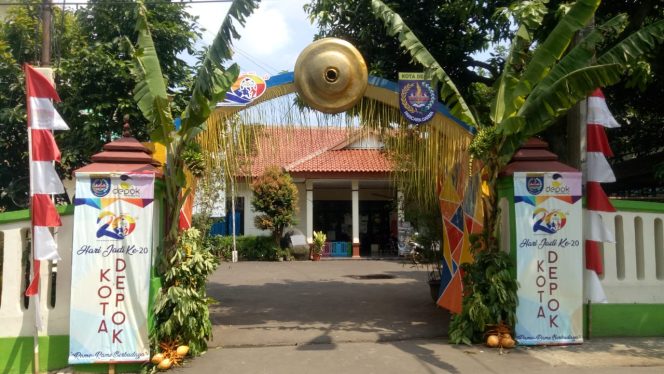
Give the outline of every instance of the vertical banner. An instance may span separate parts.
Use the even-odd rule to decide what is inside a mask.
[[[94,363],[144,362],[149,360],[149,346],[147,321],[150,271],[152,251],[154,174],[142,174],[114,175],[108,174],[78,174],[76,182],[73,243],[70,319],[70,343],[69,364]]]
[[[517,279],[519,283],[516,332],[518,343],[524,345],[545,345],[582,343],[582,312],[583,268],[582,206],[581,173],[514,173],[517,270]]]
[[[428,121],[434,116],[435,112],[434,106],[437,100],[436,91],[432,88],[430,80],[425,80],[425,73],[399,73],[399,104],[402,115],[409,121],[414,124],[420,124]]]

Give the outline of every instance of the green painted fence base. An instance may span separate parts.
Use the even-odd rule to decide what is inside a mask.
[[[607,337],[649,337],[664,336],[664,304],[591,304],[590,309],[592,313],[588,314],[588,305],[584,305],[584,338]]]
[[[33,337],[19,337],[17,338],[0,338],[0,365],[3,373],[29,373],[33,372]],[[39,338],[39,367],[41,371],[52,370],[62,368],[67,366],[69,343],[69,336],[43,336]]]
[[[73,367],[76,373],[85,373],[108,372],[108,364],[92,364],[68,365],[69,336],[64,336],[39,336],[39,366],[40,372],[61,369],[69,366]],[[0,338],[0,371],[4,374],[21,374],[33,372],[33,337],[19,337],[17,338]],[[141,371],[142,364],[116,364],[116,372],[121,373],[135,373]]]
[[[108,364],[90,364],[68,365],[69,347],[69,335],[59,336],[39,336],[39,368],[41,372],[60,369],[70,366],[78,373],[85,373],[108,372]],[[33,337],[5,337],[0,339],[0,374],[21,374],[33,372]],[[149,307],[148,320],[149,332],[154,329],[154,316],[152,310],[157,294],[161,287],[161,279],[153,276],[150,281]],[[139,364],[116,364],[116,373],[130,373],[140,372],[143,365]]]

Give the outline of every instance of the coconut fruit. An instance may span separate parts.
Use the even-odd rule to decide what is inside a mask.
[[[157,353],[152,357],[151,362],[156,365],[160,363],[164,358],[164,355],[161,353]]]
[[[172,365],[172,361],[168,358],[165,358],[157,365],[158,369],[162,370],[166,370],[170,369]]]
[[[486,342],[487,346],[494,348],[498,346],[499,344],[500,339],[499,338],[497,335],[489,335]]]
[[[189,350],[189,347],[185,345],[178,346],[176,352],[178,357],[184,357],[188,354]]]
[[[500,346],[502,346],[504,348],[512,348],[515,346],[515,342],[509,335],[506,337],[504,337],[500,339]]]

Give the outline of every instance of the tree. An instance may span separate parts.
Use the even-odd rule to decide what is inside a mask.
[[[434,77],[434,81],[441,84],[440,98],[449,106],[451,113],[477,128],[478,132],[468,151],[482,163],[482,172],[488,183],[488,196],[484,202],[484,232],[474,244],[475,248],[483,248],[482,255],[494,255],[496,261],[482,261],[478,266],[494,263],[508,264],[501,257],[496,240],[498,224],[496,184],[499,172],[509,161],[517,149],[529,138],[550,126],[576,103],[596,88],[614,85],[639,61],[639,57],[652,50],[664,40],[664,21],[655,22],[615,42],[616,38],[624,29],[627,17],[623,15],[617,16],[599,25],[574,46],[570,46],[576,32],[589,23],[599,5],[600,0],[579,0],[574,2],[543,41],[534,42],[534,35],[548,11],[545,0],[514,3],[509,9],[518,28],[510,47],[501,76],[494,87],[496,94],[491,102],[490,123],[483,123],[472,113],[453,81],[401,17],[380,0],[372,0],[373,13],[384,22],[390,35],[397,37],[402,47]],[[452,321],[450,337],[453,342],[469,342],[480,337],[486,324],[505,322],[512,326],[514,322],[513,304],[516,298],[513,280],[503,277],[505,296],[495,300],[475,292],[474,284],[467,284],[468,292],[464,293],[464,311]],[[425,163],[414,166],[407,182],[415,186],[427,186],[426,179],[441,180],[445,176],[422,172],[423,168],[436,163],[430,159]],[[429,158],[439,158],[438,154],[430,153]]]
[[[91,155],[100,151],[103,144],[120,135],[121,131],[120,124],[124,115],[130,115],[133,136],[142,141],[149,141],[148,124],[131,95],[134,79],[131,73],[132,61],[130,41],[136,39],[138,32],[135,28],[137,18],[136,1],[120,2],[109,0],[94,0],[76,13],[76,22],[83,38],[82,48],[74,53],[70,58],[62,59],[58,76],[58,90],[63,101],[62,114],[69,124],[72,131],[62,135],[58,140],[63,150],[63,163],[66,173],[88,161]],[[146,5],[146,16],[151,24],[158,56],[164,65],[162,71],[168,93],[177,107],[181,107],[186,99],[194,70],[177,56],[183,52],[193,53],[195,43],[201,35],[195,18],[186,11],[186,5],[163,0],[156,0]]]
[[[511,1],[497,1],[475,0],[453,1],[428,0],[418,1],[399,0],[389,2],[392,9],[402,15],[404,22],[412,26],[413,32],[419,36],[423,44],[429,46],[429,51],[454,80],[463,87],[468,87],[473,82],[482,82],[491,84],[500,73],[499,59],[486,62],[475,59],[472,55],[488,49],[489,43],[494,43],[509,36],[509,21],[504,18],[493,18],[494,13],[499,7],[506,6]],[[310,18],[318,24],[319,31],[315,38],[334,36],[347,40],[356,46],[367,62],[371,74],[395,80],[399,71],[417,70],[417,66],[411,62],[410,56],[401,49],[397,41],[387,35],[385,26],[372,15],[370,0],[313,0],[304,7]],[[483,69],[488,75],[478,73],[479,68]]]
[[[664,121],[664,106],[660,105],[660,99],[664,94],[664,48],[660,47],[643,55],[638,63],[633,65],[628,73],[628,78],[611,87],[602,90],[612,113],[621,126],[608,132],[610,144],[615,156],[609,160],[613,165],[618,181],[604,186],[607,192],[620,193],[645,187],[653,188],[658,184],[652,170],[657,168],[653,159],[664,159],[660,139],[661,125]],[[628,15],[624,35],[655,22],[664,19],[664,7],[661,2],[650,0],[604,1],[595,14],[595,24],[601,24],[623,12]],[[558,141],[549,141],[550,144],[564,144],[565,126],[557,126],[546,135]],[[541,31],[537,36],[541,40],[555,24],[555,14],[545,17]],[[551,0],[548,7],[555,8],[564,2],[558,0]],[[630,177],[622,177],[620,172],[628,166]],[[661,179],[658,186],[662,186]]]
[[[122,2],[103,0],[96,0],[75,12],[53,7],[53,64],[57,89],[63,101],[57,106],[72,131],[56,133],[56,139],[62,152],[62,162],[59,170],[62,176],[70,176],[72,170],[88,162],[91,155],[101,150],[103,144],[120,135],[122,118],[126,114],[130,115],[133,134],[140,140],[148,140],[146,123],[131,96],[134,83],[130,68],[132,62],[127,38],[135,38],[135,1]],[[40,54],[41,36],[39,29],[39,6],[31,1],[9,8],[6,22],[0,25],[0,53],[4,54],[0,62],[0,109],[0,192],[6,192],[9,182],[28,175],[25,99],[21,65],[26,62],[35,64]],[[155,41],[159,47],[160,56],[166,61],[164,75],[168,81],[168,89],[176,106],[182,107],[190,85],[192,74],[190,67],[176,55],[184,51],[193,52],[194,43],[199,36],[199,29],[194,18],[187,13],[185,5],[159,0],[153,1],[147,6],[149,19],[154,23]],[[18,208],[7,195],[0,196],[0,206],[10,210]]]
[[[271,167],[266,169],[264,173],[251,184],[251,188],[254,194],[251,203],[254,211],[263,213],[256,216],[254,222],[256,227],[263,230],[268,230],[272,232],[272,236],[276,247],[280,247],[280,241],[286,228],[296,223],[296,213],[298,198],[298,191],[289,174],[285,173],[279,167]]]
[[[0,210],[9,210],[25,208],[27,204],[28,182],[28,157],[27,134],[26,98],[21,65],[26,62],[31,62],[39,59],[41,40],[39,17],[39,6],[26,4],[8,8],[6,22],[0,24],[0,182]],[[58,49],[61,56],[70,56],[79,44],[73,22],[75,17],[69,12],[62,12],[59,8],[54,8],[54,18],[58,19],[54,40],[62,41],[64,45]]]
[[[141,1],[137,3],[135,28],[137,32],[136,47],[132,50],[133,62],[132,73],[135,80],[133,98],[147,122],[151,140],[163,144],[167,151],[167,161],[164,172],[165,196],[165,234],[163,246],[158,254],[157,274],[162,278],[162,289],[155,304],[155,324],[157,328],[153,337],[153,342],[192,340],[192,332],[184,330],[201,327],[196,321],[189,322],[189,316],[184,315],[179,307],[184,302],[196,307],[197,315],[207,318],[208,300],[205,294],[205,287],[200,287],[200,282],[183,291],[181,277],[186,277],[191,271],[196,271],[204,278],[211,272],[188,268],[188,249],[182,239],[186,239],[191,231],[178,232],[178,220],[181,208],[192,187],[187,185],[185,173],[188,168],[195,169],[194,165],[188,165],[186,160],[198,160],[191,152],[196,152],[192,144],[196,143],[197,136],[205,129],[206,121],[218,102],[222,101],[228,91],[239,75],[239,68],[236,63],[227,68],[222,65],[232,56],[231,44],[233,38],[239,37],[234,24],[244,25],[245,19],[257,8],[258,0],[234,0],[220,27],[219,31],[200,62],[191,86],[191,95],[182,110],[170,100],[157,48],[152,35],[152,27],[148,19],[148,11]],[[209,323],[204,323],[202,329],[194,332],[198,349],[203,350],[209,330]],[[181,125],[176,132],[173,112],[180,113]],[[167,326],[178,326],[173,330]],[[209,264],[209,260],[200,262]]]

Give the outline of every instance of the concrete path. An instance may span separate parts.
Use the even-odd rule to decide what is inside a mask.
[[[211,317],[214,327],[210,347],[231,347],[295,345],[318,343],[366,342],[401,340],[417,338],[440,337],[446,335],[449,314],[435,307],[426,282],[426,271],[395,261],[339,261],[312,262],[246,262],[222,264],[208,282],[208,294],[220,302],[211,307]]]
[[[448,344],[445,337],[449,315],[435,307],[430,297],[425,272],[397,262],[385,261],[326,261],[314,262],[222,264],[209,282],[209,294],[220,302],[210,309],[214,327],[214,338],[207,353],[174,370],[183,373],[289,373],[504,373],[508,372],[523,373],[664,373],[664,338],[644,339],[594,339],[579,346],[534,348],[519,347],[505,352],[480,346],[456,346]],[[393,277],[389,279],[372,279],[377,275]]]

